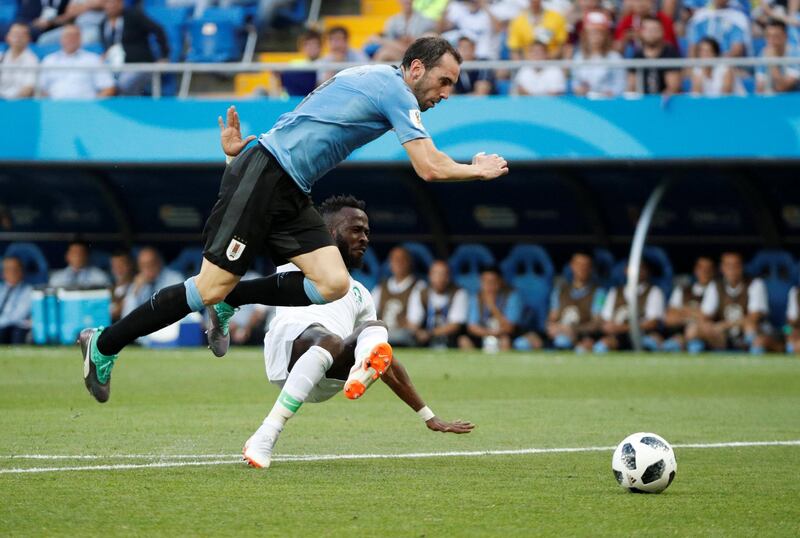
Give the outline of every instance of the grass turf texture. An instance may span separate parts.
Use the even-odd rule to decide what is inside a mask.
[[[697,449],[677,449],[678,477],[662,495],[633,495],[616,486],[610,468],[611,451],[503,456],[275,463],[265,472],[236,463],[214,466],[0,475],[0,535],[266,535],[271,536],[388,535],[392,536],[603,535],[797,536],[800,532],[800,446]],[[400,351],[397,356],[405,363],[427,403],[443,418],[466,418],[479,425],[471,435],[453,436],[433,433],[383,385],[375,385],[360,402],[337,398],[324,404],[306,404],[288,426],[277,447],[277,454],[392,453],[558,447],[612,446],[634,431],[655,431],[673,443],[695,443],[800,439],[800,361],[791,358],[705,357],[613,355],[601,358],[551,354],[486,356],[471,354]],[[207,351],[126,351],[114,370],[112,398],[105,406],[93,402],[82,385],[80,356],[76,349],[0,348],[0,456],[27,454],[102,455],[100,460],[37,460],[0,458],[0,469],[155,462],[114,457],[121,454],[236,454],[271,406],[278,392],[264,378],[261,350],[238,348],[223,360],[212,359]]]

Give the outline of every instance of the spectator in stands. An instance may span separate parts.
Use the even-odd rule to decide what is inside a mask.
[[[53,272],[49,280],[49,285],[54,287],[73,288],[108,288],[112,284],[107,274],[99,268],[89,265],[89,249],[87,244],[80,241],[73,241],[68,246],[65,256],[67,267]]]
[[[2,68],[7,66],[24,67],[36,67],[39,63],[38,57],[29,49],[30,37],[30,30],[25,24],[15,23],[9,29],[5,38],[9,48],[3,53],[0,62],[0,98],[7,99],[29,98],[33,95],[37,76],[35,71],[7,71]]]
[[[756,76],[757,92],[766,94],[790,92],[797,90],[800,79],[800,65],[767,66],[758,66]],[[773,19],[768,22],[765,33],[766,45],[761,53],[761,57],[768,58],[798,57],[798,64],[800,64],[800,52],[797,47],[788,44],[787,25],[781,20]]]
[[[389,254],[389,267],[392,276],[380,283],[372,292],[373,298],[377,308],[377,317],[386,323],[389,333],[389,344],[403,346],[413,346],[415,342],[414,334],[416,327],[409,321],[407,316],[411,295],[425,288],[425,282],[417,278],[413,272],[413,260],[409,251],[402,247],[394,247]]]
[[[113,253],[110,259],[111,273],[114,281],[112,285],[112,292],[111,315],[112,321],[116,321],[121,317],[124,299],[132,285],[135,273],[133,260],[130,254],[127,250],[118,250]]]
[[[414,9],[412,0],[399,0],[403,10],[398,14],[391,17],[387,20],[382,35],[372,40],[375,45],[380,46],[373,57],[374,61],[397,61],[401,60],[408,46],[416,39],[436,30],[436,22],[426,17]]]
[[[73,71],[43,71],[40,76],[39,83],[43,95],[55,99],[90,99],[98,97],[106,97],[115,95],[115,88],[113,78],[108,70],[90,71],[77,69]],[[66,25],[63,30],[61,37],[61,50],[46,56],[42,62],[43,67],[65,66],[74,67],[87,67],[104,65],[99,55],[81,49],[81,38],[80,29],[74,25]]]
[[[681,70],[674,68],[649,68],[641,70],[630,70],[628,74],[628,84],[627,91],[632,92],[642,91],[646,94],[661,94],[669,96],[680,93],[682,81]],[[679,58],[680,55],[675,47],[665,41],[663,22],[657,17],[650,15],[646,15],[642,18],[640,33],[641,48],[637,48],[633,55],[633,59],[664,59]],[[640,76],[643,88],[638,88]]]
[[[694,332],[694,327],[704,319],[700,308],[705,291],[713,283],[715,275],[714,261],[708,256],[701,256],[695,262],[693,274],[694,278],[692,282],[683,283],[675,286],[670,297],[664,324],[664,331],[667,338],[661,348],[666,351],[681,351],[689,339],[684,338],[687,331]],[[696,351],[693,343],[688,351]]]
[[[73,24],[80,28],[83,44],[93,44],[99,42],[100,38],[99,31],[99,24],[103,17],[104,0],[70,0],[63,14],[54,19],[55,25],[40,35],[37,40],[38,45],[48,45],[60,43],[62,33],[67,26]]]
[[[500,47],[499,34],[500,21],[496,19],[486,5],[485,0],[454,0],[449,3],[446,11],[439,23],[439,31],[444,38],[454,43],[462,36],[468,36],[476,45],[476,57],[480,59],[495,59],[499,58]]]
[[[665,312],[665,298],[662,290],[650,282],[650,271],[647,263],[642,260],[640,268],[639,281],[636,291],[640,330],[642,335],[642,347],[651,351],[659,348],[663,339],[659,333],[660,325],[663,321]],[[593,348],[595,352],[602,353],[609,350],[630,349],[629,327],[630,298],[626,296],[626,285],[614,287],[609,292],[606,298],[601,312],[603,337],[597,342]]]
[[[413,0],[414,9],[421,13],[424,16],[435,21],[439,21],[444,14],[451,0]]]
[[[573,93],[582,96],[616,96],[622,94],[625,89],[626,81],[624,69],[608,66],[579,66],[585,60],[603,59],[610,60],[621,60],[620,54],[612,49],[611,21],[608,15],[602,11],[590,11],[584,18],[579,50],[575,54],[574,60],[577,65],[572,71],[573,83]]]
[[[164,29],[144,14],[140,9],[126,8],[123,0],[104,0],[105,16],[100,24],[100,38],[108,63],[115,66],[125,63],[150,63],[156,60],[152,51],[150,39],[154,38],[158,45],[159,55],[158,61],[167,61],[169,57],[169,47]],[[118,93],[122,95],[142,95],[152,79],[151,73],[120,72],[117,78]]]
[[[698,57],[698,46],[701,39],[705,37],[713,37],[719,44],[723,56],[730,57],[742,57],[747,55],[751,42],[750,25],[748,17],[743,12],[729,6],[729,0],[712,0],[711,5],[698,10],[694,13],[689,21],[686,33],[690,49],[690,57]]]
[[[408,319],[411,325],[415,327],[415,335],[417,344],[437,348],[456,347],[458,336],[463,332],[467,319],[469,304],[469,298],[467,292],[452,283],[448,263],[437,259],[431,266],[429,270],[429,287],[416,289],[411,295],[408,311]]]
[[[605,294],[601,288],[592,282],[592,274],[593,266],[592,259],[587,253],[579,252],[573,255],[570,261],[572,276],[571,282],[566,282],[553,290],[550,302],[550,310],[546,330],[553,347],[560,349],[574,349],[580,352],[591,351],[601,326],[600,315]]]
[[[511,91],[513,95],[549,96],[563,95],[567,90],[567,81],[563,70],[556,67],[543,67],[524,66],[517,73],[514,79]],[[527,46],[525,59],[532,61],[543,61],[548,59],[547,44],[535,41]]]
[[[566,44],[563,51],[563,58],[568,59],[573,58],[576,49],[580,42],[580,38],[583,33],[583,27],[585,18],[590,12],[597,11],[603,11],[604,9],[601,4],[601,0],[577,0],[572,4],[572,8],[566,17],[569,28],[571,28]]]
[[[546,44],[550,58],[557,58],[561,56],[563,46],[566,42],[568,37],[567,21],[559,12],[544,8],[543,0],[530,0],[528,8],[520,14],[510,23],[508,32],[507,45],[511,51],[512,58],[518,60],[524,57],[529,46],[536,41]]]
[[[2,259],[2,282],[0,282],[0,344],[24,344],[30,330],[31,302],[32,287],[24,282],[24,270],[22,261],[18,258],[11,256]]]
[[[303,97],[313,91],[317,83],[317,71],[298,71],[284,72],[280,74],[282,86],[288,95]],[[304,63],[312,63],[317,61],[320,57],[322,49],[322,37],[320,33],[314,30],[307,30],[302,34],[298,40],[298,46],[299,50],[304,56],[303,60],[298,61]]]
[[[521,320],[523,311],[523,304],[517,292],[509,288],[496,268],[486,268],[481,274],[479,292],[471,297],[467,322],[467,334],[459,337],[458,341],[460,349],[473,349],[479,346],[488,351],[503,350],[510,350],[514,339],[518,332],[518,326]]]
[[[614,36],[615,42],[615,49],[626,56],[628,56],[637,50],[641,50],[644,46],[641,33],[644,21],[648,18],[654,18],[661,23],[662,39],[677,53],[678,45],[671,17],[656,9],[653,0],[629,0],[630,11],[620,21],[616,28]]]
[[[494,71],[490,69],[467,70],[462,69],[454,87],[453,93],[457,94],[480,95],[488,95],[494,93],[495,79]],[[466,36],[462,36],[458,41],[458,50],[464,61],[472,61],[476,60],[475,51],[475,44],[472,39]]]
[[[267,319],[269,314],[275,312],[275,307],[259,304],[247,304],[238,308],[236,312],[230,320],[229,328],[231,339],[235,344],[244,345],[262,345],[266,331]],[[247,280],[261,277],[262,275],[256,271],[250,270],[245,273],[241,280]]]
[[[762,353],[769,344],[768,336],[772,331],[766,318],[768,313],[767,289],[761,278],[748,279],[744,276],[742,255],[736,252],[726,252],[721,256],[720,267],[722,279],[706,289],[701,305],[704,321],[697,325],[696,331],[687,332],[687,337],[697,342],[692,344],[694,350],[700,351],[700,340],[715,350],[728,350],[749,351],[755,354]]]
[[[334,26],[328,30],[327,37],[329,53],[320,60],[323,62],[356,62],[367,63],[368,59],[363,52],[350,48],[349,43],[349,33],[346,27],[340,26]],[[322,73],[318,79],[318,83],[324,82],[335,75],[335,71],[327,71]]]
[[[30,25],[32,37],[34,41],[44,32],[62,25],[67,22],[66,10],[71,0],[20,0],[17,14],[16,21],[23,24]]]
[[[137,263],[138,271],[123,301],[122,316],[126,315],[149,299],[157,291],[165,287],[184,282],[184,277],[178,272],[165,267],[161,255],[155,248],[147,246],[140,250],[137,257]]]
[[[738,95],[745,95],[746,91],[734,68],[723,65],[713,65],[702,67],[695,67],[692,71],[692,94],[714,97],[733,94]],[[706,37],[699,41],[697,48],[699,58],[707,59],[720,57],[720,45],[714,38]]]

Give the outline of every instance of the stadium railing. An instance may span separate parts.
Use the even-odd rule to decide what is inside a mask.
[[[192,75],[197,73],[212,74],[228,74],[270,72],[292,72],[316,70],[335,71],[364,64],[351,62],[331,63],[316,62],[308,63],[241,62],[237,63],[134,63],[115,66],[102,65],[90,66],[21,66],[5,65],[0,67],[0,71],[35,71],[38,75],[44,71],[109,71],[115,74],[127,72],[152,74],[152,96],[157,99],[162,96],[160,74],[173,74],[182,76],[177,98],[189,98]],[[588,67],[605,67],[635,71],[637,75],[637,93],[644,93],[644,69],[688,69],[700,67],[726,66],[749,70],[760,67],[800,67],[800,57],[751,57],[746,58],[719,58],[629,59],[555,60],[534,62],[525,60],[473,61],[462,63],[462,70],[476,70],[487,69],[513,72],[523,67],[533,67],[538,68],[555,67],[567,70]],[[771,76],[770,69],[764,71],[768,83]]]

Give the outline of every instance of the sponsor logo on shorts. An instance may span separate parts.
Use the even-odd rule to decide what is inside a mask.
[[[227,248],[226,255],[229,261],[234,261],[238,260],[241,256],[246,247],[244,243],[236,239],[232,239]]]
[[[421,118],[421,111],[418,109],[409,109],[409,116],[412,123],[419,129],[424,129]]]

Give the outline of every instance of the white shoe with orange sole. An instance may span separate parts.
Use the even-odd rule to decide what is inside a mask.
[[[248,439],[243,448],[243,459],[251,466],[257,468],[267,468],[270,466],[272,453],[280,432],[273,427],[262,424],[256,432]]]
[[[393,356],[392,347],[387,342],[382,342],[375,346],[361,364],[352,370],[344,387],[344,393],[347,398],[354,400],[360,398],[374,381],[378,379],[391,365]]]

